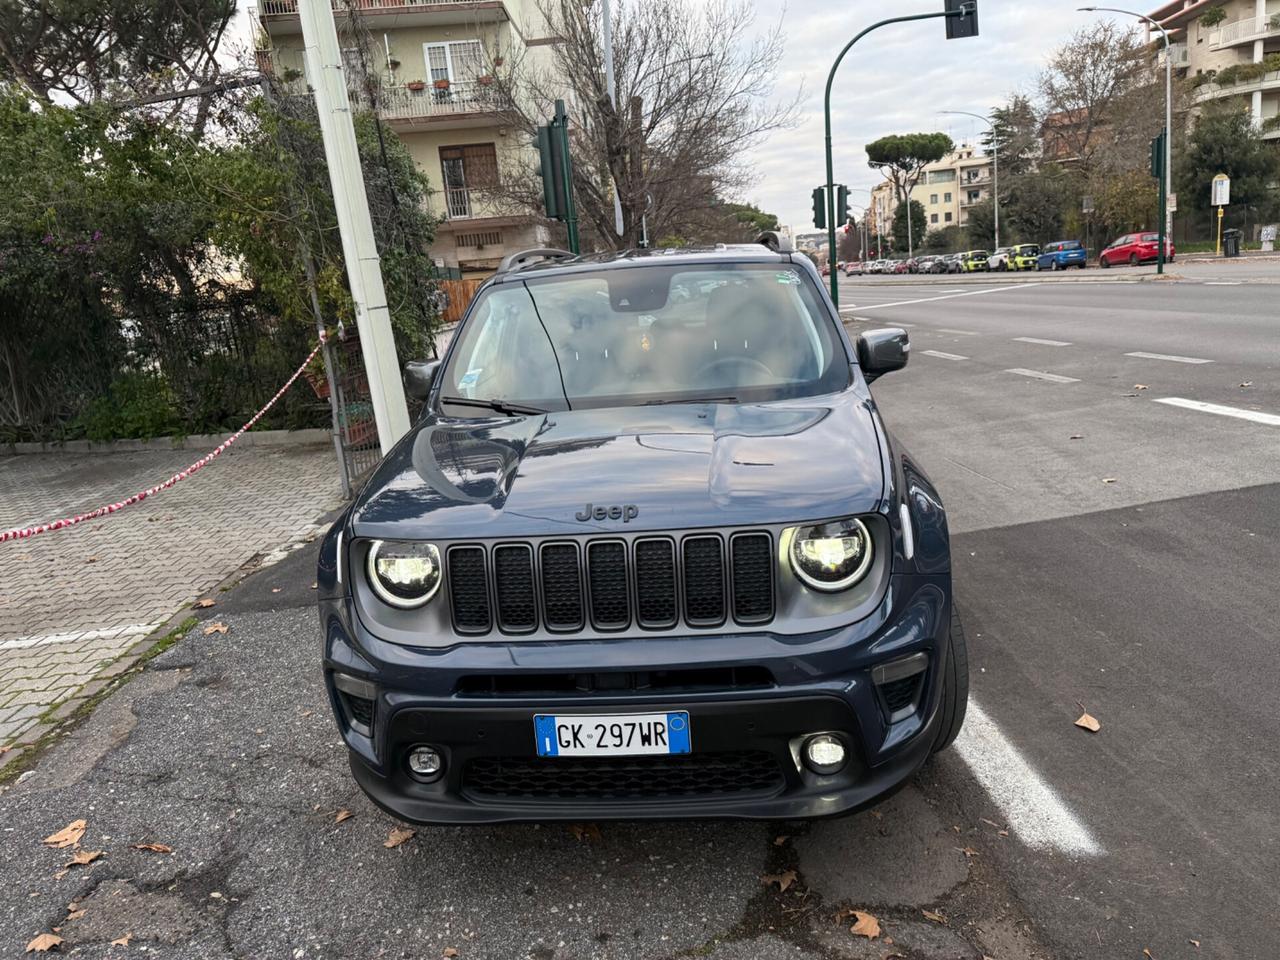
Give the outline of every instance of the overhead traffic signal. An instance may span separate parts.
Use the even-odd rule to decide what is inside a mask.
[[[852,214],[849,208],[849,188],[842,184],[837,186],[836,215],[837,223],[842,225],[847,224],[852,221]]]
[[[825,187],[818,187],[813,190],[812,197],[813,221],[815,228],[822,229],[826,228],[827,224],[826,209],[826,192]]]
[[[970,37],[978,35],[977,0],[946,0],[945,5],[946,15],[946,35],[947,39]]]
[[[565,218],[567,211],[564,188],[563,165],[560,148],[563,139],[549,126],[539,126],[537,132],[536,146],[539,155],[538,169],[543,185],[545,207],[548,219],[561,220]]]
[[[1158,180],[1163,180],[1166,151],[1165,150],[1165,133],[1163,131],[1150,141],[1150,163],[1151,175]]]

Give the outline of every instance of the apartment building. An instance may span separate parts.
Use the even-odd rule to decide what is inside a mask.
[[[401,140],[432,185],[431,212],[442,219],[430,254],[437,262],[471,276],[492,271],[504,255],[515,250],[549,244],[550,234],[543,223],[500,202],[495,187],[514,170],[536,164],[536,155],[493,91],[495,76],[520,55],[547,42],[533,35],[539,23],[535,0],[353,0],[359,24],[351,24],[347,0],[332,0],[349,83],[358,84],[360,55],[352,38],[358,34],[367,38],[365,63],[380,79],[380,115],[385,126]],[[259,65],[305,88],[307,70],[296,0],[262,0],[256,14],[269,48],[259,51]],[[353,93],[354,106],[368,108],[367,94]]]
[[[921,204],[925,211],[925,224],[913,224],[913,236],[918,240],[924,236],[926,231],[943,229],[949,226],[967,227],[972,208],[991,197],[993,184],[993,164],[991,156],[981,153],[974,145],[962,144],[941,160],[925,166],[920,179],[911,192],[911,198]],[[886,235],[890,233],[897,202],[892,185],[886,181],[873,188],[871,197],[872,222]]]
[[[1280,0],[1173,0],[1160,6],[1150,14],[1170,35],[1172,66],[1194,84],[1193,100],[1197,106],[1214,101],[1234,101],[1247,108],[1266,139],[1280,140]],[[1148,29],[1152,43],[1163,45],[1157,30]]]

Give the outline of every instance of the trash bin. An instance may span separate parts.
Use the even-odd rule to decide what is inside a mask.
[[[1231,228],[1223,231],[1223,255],[1226,257],[1236,257],[1240,256],[1243,230]]]

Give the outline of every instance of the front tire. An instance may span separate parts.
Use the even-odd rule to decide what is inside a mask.
[[[937,737],[931,752],[936,754],[948,748],[958,736],[966,716],[969,686],[969,675],[966,643],[958,611],[953,599],[948,644],[948,658],[942,681],[943,686],[940,706],[941,720]]]

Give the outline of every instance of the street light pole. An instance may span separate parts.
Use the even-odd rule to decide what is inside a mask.
[[[1172,67],[1171,45],[1168,33],[1159,22],[1147,15],[1122,8],[1100,7],[1089,7],[1076,8],[1082,12],[1110,12],[1123,14],[1142,20],[1159,31],[1162,37],[1165,51],[1165,143],[1164,173],[1166,202],[1166,209],[1159,212],[1164,220],[1166,236],[1172,237],[1172,215],[1167,206],[1167,198],[1173,195],[1172,172]],[[1158,272],[1163,273],[1166,260],[1165,244],[1162,237],[1161,247],[1158,256]]]
[[[998,142],[995,125],[989,118],[967,111],[945,110],[938,113],[952,115],[963,115],[976,118],[986,123],[990,127],[992,135],[993,179],[994,233],[994,243],[997,250],[1000,246],[1000,205],[998,181]]]
[[[612,44],[611,11],[610,0],[602,0],[602,33],[603,57],[606,80],[607,94],[615,113],[617,109],[615,79]],[[621,240],[624,233],[623,213],[617,181],[614,181],[614,210],[616,231]]]

